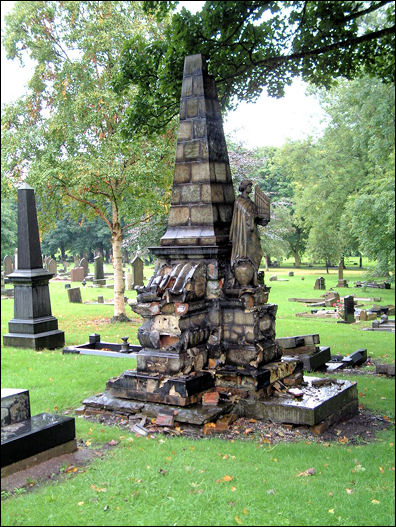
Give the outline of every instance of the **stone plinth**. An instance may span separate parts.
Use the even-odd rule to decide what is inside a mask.
[[[1,464],[2,468],[43,452],[47,450],[74,440],[73,450],[76,450],[75,439],[75,422],[74,418],[46,413],[42,413],[34,416],[21,422],[2,427],[1,432]]]

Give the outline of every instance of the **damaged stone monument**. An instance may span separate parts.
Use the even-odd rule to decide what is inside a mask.
[[[38,350],[43,348],[54,349],[64,346],[64,332],[58,329],[58,320],[52,316],[48,282],[53,277],[53,273],[48,272],[43,268],[34,191],[29,185],[23,183],[18,190],[18,267],[8,277],[9,283],[14,284],[14,318],[9,321],[9,332],[3,336],[3,345],[8,346],[31,348]]]
[[[143,317],[144,322],[137,332],[142,349],[137,353],[137,367],[109,380],[105,394],[84,400],[85,407],[127,408],[131,411],[152,412],[155,405],[157,414],[164,407],[177,408],[178,419],[193,423],[193,410],[189,421],[187,408],[209,409],[200,424],[214,417],[213,405],[201,405],[202,398],[208,402],[210,393],[221,395],[226,404],[218,407],[217,415],[232,409],[241,415],[262,418],[267,414],[274,418],[276,404],[269,408],[266,402],[274,391],[273,384],[284,379],[302,378],[302,364],[300,360],[282,360],[282,351],[275,341],[275,322],[277,306],[268,302],[269,287],[264,284],[264,273],[258,271],[262,255],[258,225],[266,225],[271,217],[269,199],[256,186],[253,200],[250,196],[253,185],[251,180],[243,180],[239,187],[239,195],[235,198],[221,116],[214,79],[208,75],[205,60],[201,55],[192,55],[185,58],[181,97],[179,126],[171,205],[167,230],[158,246],[150,249],[157,259],[154,274],[145,286],[137,288],[137,303],[131,308]],[[342,406],[348,405],[348,410],[357,412],[357,393],[355,384],[344,381],[346,394],[342,399]],[[299,419],[293,404],[279,412],[281,420]],[[306,424],[314,424],[315,419],[311,414]],[[229,399],[240,401],[235,406]],[[316,415],[325,418],[325,414],[320,412]]]

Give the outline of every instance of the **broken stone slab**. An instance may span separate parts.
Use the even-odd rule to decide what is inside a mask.
[[[173,413],[175,422],[186,423],[200,426],[225,414],[232,408],[232,402],[222,401],[216,406],[201,406],[199,403],[188,407],[181,407],[174,405],[166,405],[155,403],[137,401],[119,398],[112,395],[107,390],[104,393],[89,397],[82,402],[86,408],[93,408],[97,410],[104,410],[114,411],[128,415],[139,413],[155,418],[165,410]]]
[[[312,383],[316,378],[304,377],[304,381],[308,384],[302,388],[304,395],[300,398],[279,398],[269,397],[262,401],[254,400],[239,400],[234,409],[240,416],[261,419],[269,419],[275,422],[279,422],[313,426],[318,424],[333,414],[342,417],[347,414],[351,416],[358,412],[358,398],[356,382],[346,381],[337,381],[325,386],[315,387]]]
[[[20,422],[30,418],[31,417],[30,408],[29,390],[23,389],[17,389],[1,388],[1,427]]]
[[[288,357],[292,360],[297,358],[302,361],[304,370],[309,371],[315,371],[324,367],[331,357],[330,351],[330,347],[326,346],[322,346],[316,350],[309,353],[305,353],[296,355],[291,355],[297,350],[289,350],[290,354]],[[286,356],[281,357],[286,361]]]
[[[319,298],[290,298],[287,300],[293,302],[310,303],[317,303],[323,301]]]
[[[364,364],[367,360],[367,349],[363,348],[357,350],[351,354],[346,356],[342,359],[342,362],[346,364],[346,368],[348,366],[358,366]]]

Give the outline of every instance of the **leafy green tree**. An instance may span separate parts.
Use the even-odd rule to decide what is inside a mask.
[[[135,91],[133,86],[119,95],[113,91],[112,84],[118,69],[118,63],[125,39],[134,39],[144,34],[148,41],[156,42],[161,39],[162,29],[153,16],[144,14],[141,2],[115,1],[32,2],[16,2],[12,12],[5,17],[4,43],[8,58],[23,60],[27,54],[35,61],[35,69],[27,95],[2,110],[2,174],[16,183],[24,178],[34,187],[46,206],[40,219],[44,229],[58,220],[66,207],[75,218],[83,216],[90,220],[98,216],[108,228],[113,252],[114,282],[114,319],[125,320],[124,291],[121,250],[124,231],[164,211],[169,203],[175,139],[175,127],[170,127],[149,141],[142,135],[121,136],[121,123],[123,116],[134,100]]]
[[[16,200],[10,197],[1,201],[1,261],[7,255],[13,255],[15,250],[17,247],[17,205]]]
[[[174,14],[166,27],[165,36],[153,41],[142,33],[127,40],[122,58],[121,72],[114,85],[119,91],[132,84],[138,88],[134,102],[128,109],[128,131],[160,130],[177,114],[184,55],[203,53],[208,59],[208,71],[215,77],[222,107],[226,110],[233,107],[241,100],[254,101],[265,89],[270,96],[279,97],[284,94],[284,89],[297,75],[318,86],[330,87],[339,77],[351,79],[364,73],[376,75],[386,82],[394,82],[394,19],[395,9],[392,0],[378,1],[255,1],[206,1],[201,11],[193,14],[184,9]],[[175,2],[144,2],[144,8],[165,22],[166,13],[174,8]]]
[[[394,172],[394,88],[374,78],[366,78],[340,82],[338,87],[320,94],[322,103],[329,116],[329,124],[321,138],[315,142],[310,139],[288,143],[280,150],[279,161],[293,180],[297,216],[310,232],[307,250],[319,257],[314,247],[317,243],[321,257],[336,263],[340,254],[361,253],[378,259],[378,269],[394,271],[394,200],[390,199]],[[378,247],[381,239],[381,251]]]
[[[42,238],[41,247],[43,254],[54,255],[60,250],[62,260],[66,260],[66,251],[77,254],[82,258],[83,256],[92,258],[96,249],[102,253],[111,254],[111,246],[109,238],[108,228],[104,222],[97,216],[92,220],[86,220],[84,217],[77,221],[72,219],[68,213],[66,217],[57,221],[55,227],[43,234]]]

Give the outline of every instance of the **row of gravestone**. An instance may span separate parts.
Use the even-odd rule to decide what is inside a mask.
[[[136,285],[143,285],[143,271],[144,265],[142,260],[139,256],[135,256],[131,262],[131,273],[127,273],[127,283],[131,281]],[[71,271],[71,281],[82,281],[89,273],[89,265],[86,258],[79,259],[75,258],[74,262],[75,266]],[[94,280],[104,280],[104,272],[103,257],[99,255],[94,258]],[[13,272],[17,266],[17,259],[13,260],[10,256],[6,255],[3,260],[4,276],[7,276]],[[50,257],[45,257],[43,260],[43,267],[55,276],[58,274],[58,266],[56,261]],[[64,264],[64,272],[66,272],[66,268]]]

